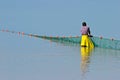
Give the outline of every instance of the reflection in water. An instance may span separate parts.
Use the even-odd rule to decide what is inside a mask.
[[[87,72],[88,72],[88,68],[90,61],[91,51],[92,53],[93,48],[83,47],[81,47],[80,51],[81,49],[80,53],[81,51],[81,72],[82,80],[84,79]]]

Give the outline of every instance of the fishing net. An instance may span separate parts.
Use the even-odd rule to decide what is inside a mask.
[[[52,41],[53,42],[61,43],[65,45],[70,45],[75,46],[73,45],[77,46],[81,46],[79,45],[80,43],[81,37],[57,37],[43,36],[34,36],[40,38],[41,38]]]
[[[95,37],[93,37],[91,38],[93,42],[96,47],[106,48],[113,49],[120,49],[120,41],[118,40],[111,39],[103,38]]]
[[[118,40],[103,38],[95,37],[91,37],[91,39],[95,47],[107,48],[112,49],[119,49],[120,51],[120,41]],[[81,39],[81,37],[55,37],[41,36],[35,36],[41,38],[42,38],[56,42],[67,44],[74,44],[77,45],[75,44],[80,45]]]
[[[18,32],[6,30],[0,30],[1,32],[5,32],[16,33],[20,35],[20,34],[24,35],[31,36],[44,39],[49,40],[55,42],[62,43],[66,45],[76,45],[80,46],[81,38],[80,36],[73,37],[69,36],[71,37],[58,37],[46,36],[42,36],[31,34],[27,34],[23,32]],[[107,48],[111,49],[115,49],[120,50],[120,40],[109,39],[105,38],[95,37],[90,37],[95,47]]]

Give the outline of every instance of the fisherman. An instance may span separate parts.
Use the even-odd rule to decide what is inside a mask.
[[[86,22],[82,22],[81,35],[82,35],[81,40],[81,46],[84,47],[94,47],[93,43],[92,42],[89,37],[92,37],[90,29],[87,25]]]

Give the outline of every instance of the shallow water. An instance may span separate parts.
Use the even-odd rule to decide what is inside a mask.
[[[118,50],[105,49],[101,48],[96,48],[91,51],[90,55],[86,55],[81,53],[81,48],[77,45],[69,45],[58,43],[48,41],[39,39],[33,39],[21,38],[13,39],[16,40],[11,43],[8,43],[4,42],[4,45],[0,45],[1,49],[0,54],[0,80],[119,80],[120,78],[119,76],[120,72],[120,51]],[[9,39],[10,41],[12,37],[9,37]],[[10,44],[14,43],[12,46],[12,48]],[[22,44],[20,43],[24,41],[24,43]],[[18,43],[19,41],[19,45]]]

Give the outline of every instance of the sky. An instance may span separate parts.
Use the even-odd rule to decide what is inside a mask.
[[[112,37],[116,39],[120,39],[119,37],[120,31],[119,33],[120,19],[120,15],[119,17],[120,11],[119,9],[120,5],[120,1],[118,0],[74,0],[9,0],[11,1],[5,0],[0,0],[0,29],[6,29],[18,31],[22,31],[28,33],[32,33],[40,35],[66,36],[73,36],[80,35],[81,22],[86,21],[88,25],[91,29],[92,35],[97,36],[101,36],[105,37],[110,38]]]

